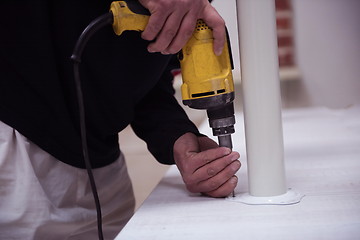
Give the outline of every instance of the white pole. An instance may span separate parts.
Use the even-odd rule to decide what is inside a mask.
[[[242,83],[242,90],[244,106],[244,113],[249,189],[249,195],[257,197],[264,197],[281,195],[287,192],[285,176],[283,139],[282,128],[280,86],[279,75],[276,30],[275,5],[274,0],[237,0],[237,13],[239,33],[240,56]]]

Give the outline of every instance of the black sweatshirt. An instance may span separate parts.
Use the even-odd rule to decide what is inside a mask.
[[[63,162],[79,168],[84,168],[80,135],[78,111],[72,65],[70,58],[77,39],[86,26],[94,19],[108,11],[111,1],[97,0],[88,1],[80,0],[43,1],[39,0],[7,0],[0,2],[0,120],[17,130],[44,150]],[[130,123],[136,134],[146,142],[150,151],[159,162],[167,164],[174,163],[172,153],[173,145],[177,138],[187,132],[200,133],[188,118],[174,97],[169,66],[170,56],[165,56],[158,53],[150,54],[146,49],[149,42],[142,40],[139,32],[125,32],[120,37],[115,35],[110,25],[96,33],[85,48],[80,67],[80,73],[84,95],[88,142],[91,162],[94,168],[101,167],[111,163],[119,156],[118,133]]]

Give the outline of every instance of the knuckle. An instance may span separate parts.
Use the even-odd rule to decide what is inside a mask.
[[[219,33],[223,33],[225,30],[225,22],[222,18],[218,18],[220,19],[214,23],[213,30]]]
[[[160,0],[158,3],[157,8],[158,6],[158,10],[163,11],[168,11],[172,6],[172,1],[164,0]]]
[[[237,160],[232,163],[232,168],[235,172],[239,170],[241,166],[241,162]]]
[[[183,35],[186,40],[190,38],[191,37],[193,33],[193,29],[189,27],[189,28],[184,29]]]
[[[220,27],[225,27],[225,20],[223,18],[219,17],[218,24]]]
[[[225,172],[225,176],[228,180],[229,179],[233,176],[236,171],[237,170],[232,169],[234,168],[228,167]]]
[[[202,160],[204,165],[208,164],[213,161],[211,159],[211,158],[207,156],[205,156]]]
[[[238,159],[237,161],[238,165],[238,169],[240,169],[242,165],[240,161]]]
[[[191,177],[184,177],[183,180],[186,186],[189,187],[193,187],[195,184],[194,178],[193,180]]]
[[[219,159],[219,164],[221,164],[221,167],[224,168],[230,165],[234,162],[233,158],[229,155],[227,156],[222,157],[224,158]]]
[[[187,164],[185,163],[182,168],[183,168],[183,172],[186,174],[190,174],[192,172],[192,168],[190,164]]]
[[[210,166],[207,170],[208,177],[209,176],[214,176],[216,173],[215,169],[211,167]]]
[[[194,193],[194,191],[192,187],[193,186],[190,186],[186,185],[186,188],[189,192]]]
[[[186,185],[187,190],[192,193],[197,193],[198,192],[195,186],[193,185]]]
[[[217,190],[212,192],[207,193],[207,195],[211,197],[216,198],[226,197],[228,194],[224,194],[223,191]]]
[[[188,9],[192,6],[192,2],[193,0],[188,1],[190,0],[180,0],[179,3],[181,7]]]
[[[171,38],[175,36],[176,35],[176,31],[172,28],[168,29],[167,29],[164,34],[166,34],[164,35],[168,38]]]
[[[168,49],[167,49],[169,54],[175,54],[180,51],[180,48],[179,48],[175,46],[172,47]]]
[[[184,30],[184,35],[187,37],[191,37],[194,31],[194,29],[190,27]]]
[[[152,25],[148,25],[147,27],[150,32],[155,33],[159,32],[161,30],[161,26],[157,24],[150,24]]]
[[[207,192],[206,195],[217,198],[226,197],[230,195],[233,190],[234,190],[237,185],[238,181],[237,177],[233,177],[222,185],[214,190]]]
[[[235,179],[231,180],[230,183],[231,183],[233,187],[232,190],[237,186],[238,182],[238,178],[236,176]]]
[[[227,165],[226,166],[232,163],[233,161],[232,157],[230,155],[226,155],[228,156],[225,156],[225,158],[223,162],[223,164]]]
[[[221,190],[215,192],[214,195],[219,198],[221,197],[225,197],[229,196],[232,192],[234,188],[229,188],[231,187],[224,186],[224,187],[220,189]]]
[[[219,183],[217,180],[210,179],[208,184],[210,189],[214,190],[214,189],[218,188],[220,184]]]

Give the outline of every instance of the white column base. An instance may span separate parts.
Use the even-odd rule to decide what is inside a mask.
[[[253,196],[248,193],[243,193],[238,195],[234,197],[230,196],[226,198],[226,200],[236,202],[242,203],[250,205],[289,205],[299,203],[301,200],[305,195],[294,190],[290,189],[288,189],[288,190],[285,194],[274,196],[261,197]]]

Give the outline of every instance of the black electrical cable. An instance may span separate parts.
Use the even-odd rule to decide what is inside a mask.
[[[80,36],[76,44],[72,55],[70,60],[73,60],[74,76],[75,83],[79,108],[79,115],[81,138],[83,155],[89,179],[91,188],[93,195],[95,203],[97,215],[98,236],[100,240],[103,240],[101,207],[99,199],[93,174],[88,152],[88,147],[87,145],[86,134],[85,113],[83,96],[80,79],[79,66],[81,62],[81,56],[84,49],[88,41],[94,33],[105,26],[109,25],[113,23],[113,16],[111,12],[110,12],[97,18],[90,23],[85,29]]]

